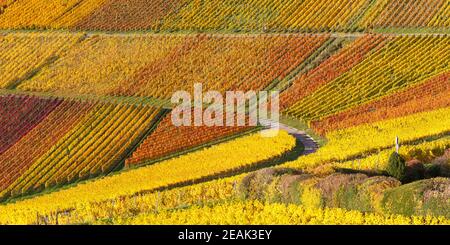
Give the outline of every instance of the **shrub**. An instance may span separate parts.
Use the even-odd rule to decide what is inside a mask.
[[[444,177],[450,177],[450,152],[448,148],[443,155],[432,160],[432,164],[439,166],[439,176]]]
[[[425,178],[432,178],[439,177],[440,175],[440,166],[435,164],[426,164],[424,165],[425,169]]]
[[[266,201],[268,189],[273,181],[278,182],[280,176],[286,175],[301,174],[301,172],[292,169],[282,168],[268,168],[253,172],[246,176],[241,182],[239,187],[239,191],[242,198],[255,200]]]
[[[450,179],[446,178],[436,178],[434,179],[430,179],[418,181],[403,185],[386,191],[381,204],[383,212],[387,214],[399,214],[408,216],[415,215],[426,215],[450,217]]]
[[[329,207],[341,207],[341,200],[336,196],[341,192],[345,192],[342,190],[348,190],[363,183],[369,177],[363,174],[346,174],[336,173],[321,179],[320,179],[315,187],[321,191],[325,204]]]
[[[435,165],[439,166],[439,176],[442,177],[450,177],[450,163],[448,162],[440,162],[435,164]]]
[[[402,156],[400,156],[397,152],[393,152],[395,153],[392,153],[389,159],[388,165],[386,170],[389,175],[401,181],[405,181],[406,171],[406,163]]]
[[[412,149],[407,153],[408,159],[412,159],[410,160],[415,159],[421,162],[427,162],[429,160],[427,154],[424,150],[419,148],[414,148],[416,149]]]
[[[359,198],[362,199],[366,196],[370,202],[370,207],[372,211],[377,211],[382,212],[382,202],[384,194],[387,190],[395,188],[401,186],[401,182],[396,179],[391,177],[381,176],[374,176],[376,177],[371,177],[358,187],[359,191]],[[358,209],[362,211],[364,210]]]
[[[406,163],[407,167],[406,170],[405,177],[404,181],[409,183],[410,182],[418,180],[423,179],[425,175],[425,168],[423,163],[416,159],[412,159]]]
[[[287,203],[303,204],[302,203],[302,197],[301,199],[304,184],[305,182],[306,181],[312,178],[312,176],[308,174],[302,174],[300,175],[285,175],[281,176],[279,183],[277,188],[281,191],[282,195],[282,202]]]

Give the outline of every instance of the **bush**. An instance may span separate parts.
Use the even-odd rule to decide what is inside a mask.
[[[435,164],[426,164],[424,165],[425,169],[425,178],[432,178],[439,177],[440,175],[440,166]]]
[[[439,176],[442,177],[450,177],[450,163],[447,162],[447,161],[443,162],[445,161],[441,162],[433,163],[439,167]]]
[[[366,212],[372,212],[380,209],[383,194],[386,190],[400,186],[401,184],[397,179],[384,176],[380,176],[370,177],[364,174],[334,174],[319,180],[315,187],[319,192],[324,206],[328,207],[341,208]]]
[[[363,183],[369,176],[362,174],[345,174],[337,173],[328,176],[319,180],[315,187],[315,188],[320,190],[324,203],[329,207],[341,207],[342,199],[336,196],[343,193],[340,192],[350,192],[350,195],[353,191],[353,188]]]
[[[388,165],[386,170],[389,175],[401,181],[405,181],[406,169],[406,163],[402,156],[400,156],[397,152],[393,152],[395,153],[392,153],[389,159]]]
[[[426,162],[427,160],[426,152],[419,148],[415,148],[410,150],[409,150],[407,154],[406,154],[408,159],[406,160],[410,160],[415,159],[421,162]]]
[[[242,198],[254,200],[267,201],[267,194],[273,182],[276,184],[279,182],[281,176],[286,175],[299,175],[302,173],[296,170],[285,168],[268,168],[253,172],[244,177],[240,184],[239,189],[240,194]]]
[[[439,166],[439,176],[442,177],[450,177],[450,152],[448,148],[443,155],[432,160],[432,164],[435,165]]]
[[[415,159],[408,161],[406,164],[407,166],[406,170],[405,177],[404,181],[409,183],[414,181],[423,179],[425,175],[425,168],[423,163],[416,159]]]
[[[418,181],[403,185],[396,188],[390,189],[385,192],[381,205],[383,212],[387,214],[399,214],[407,216],[416,215],[424,216],[428,215],[437,216],[443,216],[450,219],[450,179],[446,178],[436,178],[434,179],[430,179]]]

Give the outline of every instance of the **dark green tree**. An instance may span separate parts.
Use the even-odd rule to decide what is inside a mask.
[[[396,152],[393,152],[390,157],[389,160],[386,172],[391,176],[401,181],[405,181],[406,169],[406,162],[404,158]]]

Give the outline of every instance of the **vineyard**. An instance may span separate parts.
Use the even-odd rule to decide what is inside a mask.
[[[450,95],[450,73],[443,73],[445,74],[435,76],[422,83],[414,85],[409,88],[394,94],[389,95],[373,101],[330,116],[326,117],[321,120],[312,122],[312,126],[316,132],[324,134],[335,130],[349,127],[365,123],[369,123],[387,119],[399,117],[424,111],[430,111],[434,109],[443,108],[450,106],[450,101],[447,96]]]
[[[144,163],[142,162],[155,160],[164,156],[189,150],[202,145],[238,134],[241,132],[250,131],[253,127],[245,126],[240,127],[214,126],[183,126],[177,127],[172,124],[170,115],[167,115],[158,125],[149,137],[145,139],[139,147],[126,162],[127,167]]]
[[[93,36],[82,42],[32,78],[17,86],[19,90],[46,92],[123,96],[148,96],[165,99],[169,98],[175,91],[182,90],[192,92],[194,83],[202,82],[205,90],[227,91],[233,89],[246,90],[261,90],[270,84],[273,80],[284,77],[291,70],[300,63],[326,40],[326,35],[312,36],[295,35],[283,36],[257,36],[245,38],[212,36],[208,35],[182,36],[165,36],[143,35],[138,37]],[[195,71],[191,69],[197,67]]]
[[[220,0],[0,0],[0,224],[128,224],[367,224],[450,224],[450,0]],[[191,98],[196,106],[184,108],[192,118],[183,118],[183,122],[196,122],[195,113],[207,113],[215,117],[223,116],[228,93],[239,91],[245,96],[254,92],[277,91],[280,99],[262,105],[279,106],[280,117],[265,118],[260,107],[256,114],[260,119],[256,125],[176,125],[173,120],[178,108],[172,96],[178,91]],[[253,114],[250,98],[241,107],[232,105],[232,111],[242,109],[246,123]],[[197,95],[194,88],[200,82],[203,94]],[[215,97],[214,101],[204,99],[207,93]],[[219,111],[212,111],[217,102]]]
[[[267,138],[261,137],[259,133],[247,136],[228,142],[172,159],[160,162],[156,164],[133,170],[128,171],[121,174],[112,176],[96,181],[78,185],[72,188],[27,200],[24,202],[38,202],[29,204],[28,209],[40,212],[47,210],[63,209],[75,204],[78,202],[82,203],[97,202],[132,194],[144,190],[152,190],[185,183],[192,183],[196,180],[221,175],[226,176],[227,172],[232,173],[237,170],[254,166],[255,167],[263,161],[280,156],[294,147],[295,143],[294,139],[286,133],[282,133],[273,138]],[[232,157],[227,157],[225,162],[223,157],[231,151],[237,153]],[[29,212],[29,214],[33,213],[32,217],[27,218],[35,218],[34,212]],[[11,208],[13,209],[16,204],[12,204]],[[3,207],[8,209],[9,205]],[[2,212],[3,215],[9,212]],[[3,220],[8,220],[5,216]],[[92,190],[98,190],[94,193]],[[20,202],[16,205],[22,205]]]
[[[413,27],[425,26],[442,27],[447,27],[446,23],[448,23],[448,1],[444,0],[422,0],[418,1],[414,0],[398,1],[388,1],[384,0],[382,1],[376,1],[370,9],[367,15],[365,15],[360,23],[360,26],[365,27]]]
[[[137,31],[146,30],[170,32],[177,31],[195,31],[199,32],[214,31],[239,32],[288,32],[297,31],[306,32],[316,31],[320,32],[329,31],[354,31],[371,30],[375,28],[403,27],[424,28],[448,28],[450,21],[450,9],[448,0],[407,0],[403,1],[391,0],[341,0],[337,1],[327,0],[278,0],[274,1],[258,0],[249,2],[242,0],[209,1],[191,0],[172,0],[168,1],[156,0],[77,0],[57,1],[35,0],[31,1],[23,0],[5,0],[0,2],[0,29],[28,29],[32,28],[47,29],[96,30],[121,31]]]
[[[1,134],[5,137],[2,137],[2,142],[0,142],[0,153],[3,153],[12,146],[32,129],[59,105],[61,101],[55,100],[48,100],[30,97],[18,97],[6,96],[0,98],[2,102],[1,105]]]
[[[450,220],[424,217],[407,217],[396,215],[383,215],[366,214],[355,211],[348,211],[341,209],[315,209],[294,205],[285,206],[278,204],[273,204],[265,205],[259,202],[248,202],[238,203],[227,203],[218,205],[211,207],[206,206],[198,207],[194,206],[188,210],[182,210],[173,212],[167,211],[157,215],[151,214],[143,214],[131,219],[118,219],[113,221],[119,224],[146,224],[150,223],[155,224],[214,224],[225,225],[238,224],[242,225],[247,224],[263,225],[284,224],[311,224],[315,225],[322,224],[334,225],[345,224],[357,225],[358,224],[406,225],[411,224],[419,225],[430,224],[449,224]]]
[[[400,37],[395,39],[377,52],[373,52],[370,56],[344,74],[317,89],[304,98],[300,100],[286,111],[286,113],[295,117],[299,117],[309,121],[318,119],[349,108],[364,102],[371,101],[385,95],[388,95],[402,89],[419,83],[433,76],[434,76],[449,70],[450,50],[446,48],[450,45],[450,39],[446,37]]]
[[[0,86],[3,88],[13,88],[18,85],[21,81],[26,79],[45,65],[52,62],[54,59],[67,49],[76,43],[81,37],[81,35],[60,35],[56,34],[52,35],[36,33],[32,33],[30,34],[7,34],[0,37],[1,41],[0,44],[1,52],[0,57],[2,61],[0,64],[0,71],[3,74],[0,79]]]

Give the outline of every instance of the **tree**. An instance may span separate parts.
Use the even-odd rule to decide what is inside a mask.
[[[389,160],[387,168],[387,173],[391,176],[401,181],[405,181],[406,169],[406,162],[404,158],[396,152],[393,152],[390,157]]]

